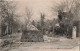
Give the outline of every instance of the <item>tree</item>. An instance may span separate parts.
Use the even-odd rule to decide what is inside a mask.
[[[43,30],[41,30],[44,35],[44,23],[45,15],[41,13],[41,29]]]
[[[30,23],[30,20],[32,16],[33,15],[32,10],[31,10],[28,8],[26,8],[25,13],[26,17],[25,18],[25,25],[24,26],[27,31],[27,27]]]
[[[78,0],[62,0],[64,1],[59,4],[56,4],[55,7],[52,7],[53,12],[57,12],[58,14],[58,11],[65,12],[69,12],[70,11],[74,16],[75,18],[77,16],[78,17],[80,9],[79,10],[80,6],[80,1]]]
[[[9,34],[12,34],[13,26],[14,25],[16,25],[12,23],[15,22],[14,18],[16,17],[15,13],[16,7],[15,3],[12,1],[8,1],[2,0],[0,3],[0,9],[1,11],[0,12],[2,21],[1,22],[3,27],[3,24],[7,24],[6,25],[8,28],[7,27],[8,31],[7,33]],[[3,28],[2,27],[2,29],[3,29]]]
[[[36,26],[34,19],[32,22],[32,25]]]
[[[77,21],[79,16],[78,17],[79,14],[80,8],[79,10],[80,6],[80,1],[78,0],[70,0],[72,1],[68,0],[65,0],[62,2],[54,8],[51,9],[56,11],[53,11],[59,14],[58,15],[58,16],[60,27],[63,31],[64,32],[64,31],[69,35],[71,36],[71,32],[73,31],[69,31],[72,29],[74,22],[75,18],[77,18]],[[68,32],[67,30],[68,28]],[[62,33],[64,34],[66,33]],[[64,29],[64,27],[65,27],[65,28]]]

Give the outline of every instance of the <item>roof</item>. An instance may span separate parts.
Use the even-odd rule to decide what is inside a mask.
[[[39,31],[34,25],[30,24],[28,24],[27,27],[28,30],[34,30]]]

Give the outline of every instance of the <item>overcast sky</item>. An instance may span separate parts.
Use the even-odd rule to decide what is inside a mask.
[[[31,10],[32,10],[33,14],[32,18],[30,19],[34,20],[38,20],[36,21],[40,20],[40,14],[41,12],[45,14],[46,15],[45,18],[48,19],[52,19],[57,17],[57,15],[54,15],[51,10],[52,5],[54,7],[55,4],[61,1],[59,0],[14,0],[17,1],[17,5],[18,3],[17,7],[17,11],[16,12],[20,15],[24,15],[20,18],[23,20],[26,19],[23,17],[27,17],[23,14],[25,13],[25,9],[28,8]]]

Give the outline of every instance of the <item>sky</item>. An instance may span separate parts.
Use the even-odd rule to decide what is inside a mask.
[[[51,7],[54,7],[55,4],[60,2],[60,0],[15,0],[17,3],[17,8],[16,13],[22,16],[19,18],[23,21],[24,21],[26,17],[25,13],[26,9],[27,8],[31,10],[33,14],[32,15],[31,20],[34,20],[39,21],[40,19],[40,13],[44,13],[45,15],[45,20],[48,20],[46,19],[50,20],[54,18],[57,18],[57,14],[56,16],[52,11]]]

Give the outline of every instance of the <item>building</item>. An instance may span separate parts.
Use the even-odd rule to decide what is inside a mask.
[[[27,29],[22,31],[21,43],[22,42],[42,42],[43,40],[43,36],[41,32],[41,31],[38,30],[34,25],[30,24],[29,24],[25,27],[27,27]]]

